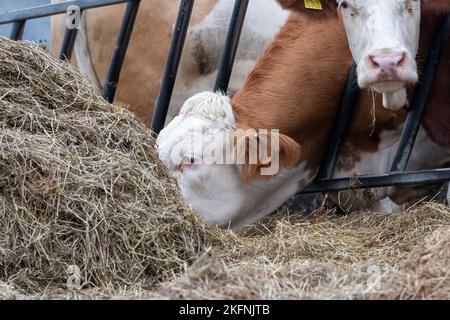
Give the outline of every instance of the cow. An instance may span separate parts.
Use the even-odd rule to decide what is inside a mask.
[[[141,1],[138,15],[120,79],[115,103],[128,109],[147,125],[149,124],[157,97],[180,1],[154,0]],[[219,58],[222,51],[234,2],[227,0],[202,0],[195,3],[178,75],[167,119],[168,122],[176,115],[182,102],[195,93],[204,90],[210,90],[213,86],[217,71]],[[74,50],[74,63],[101,89],[103,80],[106,74],[120,24],[123,14],[124,4],[95,9],[85,10]],[[263,48],[270,42],[288,17],[288,12],[284,10],[273,0],[259,0],[249,2],[247,13],[230,85],[230,93],[234,92],[241,86]],[[52,51],[56,56],[60,49],[65,23],[65,17],[62,15],[52,18]],[[59,2],[62,0],[52,0],[52,2]]]
[[[382,93],[384,107],[395,110],[405,107],[408,103],[407,92],[404,86],[411,86],[418,81],[417,67],[415,59],[418,48],[420,17],[421,8],[424,12],[444,13],[450,11],[450,0],[444,0],[344,0],[316,0],[309,3],[302,0],[277,0],[284,9],[307,12],[311,15],[325,17],[338,13],[345,27],[351,53],[358,66],[358,86],[363,89],[369,88]],[[441,109],[435,105],[429,108],[424,120],[424,126],[433,140],[442,146],[450,147],[450,139],[449,112],[443,101],[436,97],[435,104],[441,103]],[[429,25],[423,26],[432,30],[433,26]],[[447,198],[450,203],[450,187]]]
[[[242,87],[232,98],[213,92],[202,92],[187,100],[182,107],[179,115],[162,131],[157,140],[160,158],[177,179],[183,196],[192,207],[210,223],[236,230],[247,224],[252,224],[275,210],[299,190],[314,180],[327,144],[347,76],[353,61],[344,26],[336,15],[327,14],[322,17],[304,10],[294,10],[284,27],[258,60]],[[381,98],[363,90],[358,100],[334,173],[334,178],[362,175],[382,174],[388,172],[396,152],[407,113],[406,109],[391,110],[383,107]],[[420,130],[408,168],[412,170],[440,168],[450,165],[450,149],[436,139],[424,125]],[[391,188],[372,189],[369,198],[362,197],[358,191],[331,195],[333,199],[345,208],[362,209],[368,208],[387,212],[398,210],[398,205],[409,198]],[[245,162],[208,163],[203,161],[205,150],[226,153],[233,149],[231,160],[236,160],[242,146],[257,144],[257,149],[267,149],[269,139],[251,139],[262,129],[272,130],[267,135],[276,137],[278,156],[272,152],[254,162],[249,162],[249,155],[244,156]],[[426,118],[431,126],[437,117],[450,118],[447,105],[450,101],[449,82],[446,72],[450,66],[450,53],[447,49],[437,80],[433,87]],[[426,9],[422,14],[419,56],[426,58],[437,13]],[[261,172],[271,166],[274,159],[280,167],[277,173],[267,176]],[[449,135],[448,125],[436,129],[435,133]],[[229,131],[244,131],[244,135],[230,138]],[[239,139],[245,143],[236,143]]]

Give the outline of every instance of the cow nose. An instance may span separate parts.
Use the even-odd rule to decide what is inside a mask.
[[[379,81],[388,80],[398,80],[401,72],[406,62],[406,53],[396,52],[394,53],[378,55],[369,55],[369,66],[372,71],[376,76]]]

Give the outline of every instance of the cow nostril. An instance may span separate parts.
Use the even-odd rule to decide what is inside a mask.
[[[403,53],[401,57],[401,58],[397,64],[397,67],[401,67],[405,65],[407,58],[405,53]]]
[[[371,68],[374,69],[379,69],[380,67],[380,65],[375,61],[374,56],[370,55],[369,58],[369,63]]]

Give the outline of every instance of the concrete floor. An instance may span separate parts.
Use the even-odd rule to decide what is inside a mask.
[[[27,21],[25,28],[24,35],[23,39],[39,43],[48,47],[50,44],[50,18],[42,18],[38,19],[32,20]],[[50,3],[50,0],[21,0],[17,1],[9,0],[0,0],[0,13],[8,11],[14,11],[20,9],[27,8],[35,6],[44,5]],[[11,28],[11,25],[2,25],[0,28],[0,35],[9,36]]]

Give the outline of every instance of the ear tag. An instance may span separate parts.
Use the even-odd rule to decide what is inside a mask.
[[[304,0],[304,4],[306,9],[321,10],[323,10],[323,8],[320,0]]]

